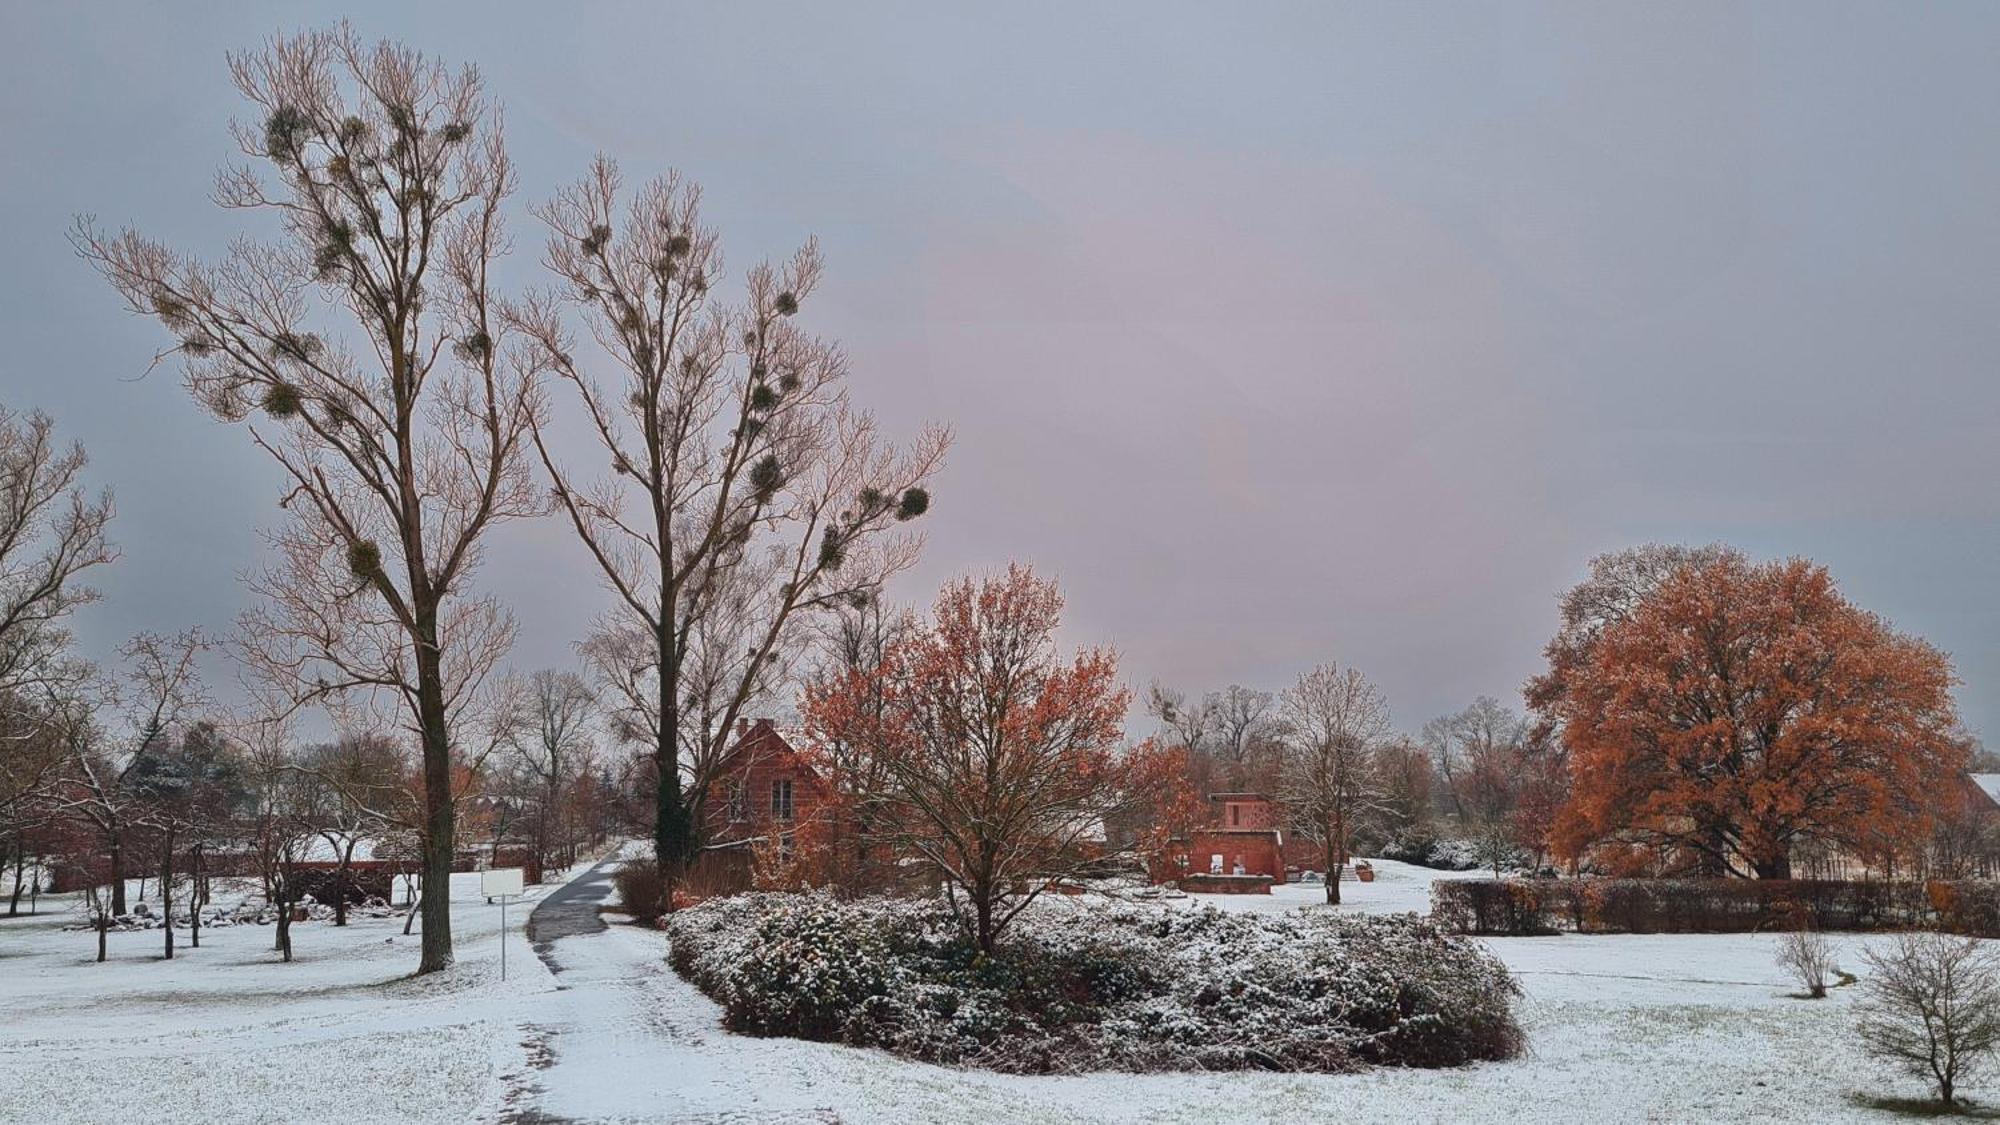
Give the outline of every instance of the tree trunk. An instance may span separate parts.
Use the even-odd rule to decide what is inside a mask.
[[[346,900],[348,871],[351,863],[354,841],[350,837],[339,853],[340,857],[336,872],[334,909],[336,927],[344,927],[347,923],[347,904]]]
[[[289,889],[289,879],[281,879],[277,898],[278,914],[276,926],[275,946],[283,961],[288,963],[293,960],[293,954],[290,930],[292,922],[292,896]]]
[[[991,954],[994,947],[994,941],[992,909],[992,894],[990,888],[982,887],[975,892],[976,930],[976,942],[982,953]]]
[[[422,639],[417,644],[418,697],[423,748],[425,788],[425,828],[423,842],[423,923],[419,975],[440,971],[453,964],[449,887],[454,858],[455,829],[449,740],[439,650],[435,640],[435,606],[428,606],[419,621]]]
[[[107,943],[110,915],[100,906],[97,917],[97,953],[96,960],[101,963],[107,960]]]
[[[190,947],[198,949],[200,945],[200,913],[202,904],[201,885],[201,848],[197,845],[191,852],[189,906],[190,930]]]
[[[160,890],[162,927],[164,938],[164,958],[171,961],[174,957],[175,946],[171,916],[172,905],[173,837],[169,831],[163,851],[159,886]]]
[[[1329,831],[1325,849],[1326,882],[1325,886],[1326,902],[1330,905],[1339,905],[1341,901],[1340,878],[1344,864],[1344,858],[1339,854],[1340,850],[1333,838],[1333,834]]]
[[[127,909],[125,886],[122,841],[120,834],[115,830],[109,835],[109,874],[111,885],[111,902],[110,911],[113,916],[123,916]]]
[[[26,854],[24,838],[17,831],[14,842],[14,882],[8,910],[9,917],[18,915],[20,902],[24,889],[25,858]]]
[[[659,655],[658,680],[660,724],[655,756],[657,775],[655,837],[656,858],[661,876],[662,895],[661,910],[670,913],[674,907],[674,893],[680,879],[696,854],[695,829],[680,779],[678,747],[679,702],[677,689],[678,659],[670,652],[674,641],[666,628],[662,628],[655,637]]]
[[[1757,878],[1761,880],[1788,880],[1792,877],[1789,854],[1775,858],[1757,862],[1753,866]]]

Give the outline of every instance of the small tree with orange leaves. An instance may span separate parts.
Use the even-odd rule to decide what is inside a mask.
[[[1844,600],[1825,569],[1800,559],[1761,565],[1725,550],[1689,561],[1666,574],[1620,618],[1606,626],[1579,659],[1554,669],[1563,689],[1547,696],[1569,756],[1574,787],[1553,828],[1558,852],[1573,857],[1604,841],[1643,845],[1713,874],[1790,878],[1792,849],[1805,843],[1836,847],[1854,854],[1880,854],[1885,841],[1920,842],[1966,755],[1951,695],[1954,678],[1946,656]]]
[[[1189,748],[1150,738],[1129,749],[1125,761],[1129,799],[1122,818],[1111,826],[1122,833],[1147,864],[1148,874],[1157,882],[1175,881],[1186,874],[1187,848],[1173,844],[1176,839],[1185,841],[1191,832],[1209,819],[1210,810],[1194,780],[1199,769]]]
[[[1093,648],[1064,659],[1053,641],[1064,602],[1055,586],[1016,564],[1003,577],[953,582],[939,595],[929,622],[892,642],[874,670],[812,686],[805,696],[809,727],[838,732],[881,778],[879,832],[894,853],[920,859],[940,877],[963,924],[982,950],[990,951],[1005,926],[1042,892],[1101,857],[1103,825],[1130,799],[1127,764],[1118,751],[1129,694],[1117,682],[1115,653]]]

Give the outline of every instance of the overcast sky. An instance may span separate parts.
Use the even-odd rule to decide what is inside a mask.
[[[895,593],[925,603],[943,578],[1023,559],[1063,582],[1071,640],[1116,644],[1132,684],[1280,686],[1315,661],[1353,663],[1378,681],[1406,730],[1483,692],[1517,702],[1556,623],[1554,600],[1594,553],[1644,541],[1730,541],[1761,557],[1804,554],[1829,566],[1849,596],[1954,655],[1968,724],[2000,735],[2000,267],[2000,6],[1373,6],[1150,3],[945,14],[960,5],[410,5],[346,5],[357,29],[479,65],[501,103],[522,181],[517,276],[527,280],[540,240],[524,210],[607,151],[636,179],[673,167],[700,181],[733,264],[780,256],[817,233],[831,271],[805,322],[849,348],[855,397],[902,437],[935,418],[959,435],[928,524],[928,555]],[[136,629],[227,628],[248,597],[238,582],[277,519],[277,477],[240,431],[205,419],[167,371],[138,380],[162,336],[130,315],[63,239],[78,211],[213,253],[244,226],[206,202],[238,106],[222,53],[330,18],[299,4],[67,5],[0,2],[0,403],[45,409],[91,450],[91,480],[116,490],[121,558],[78,630],[93,656]],[[482,578],[520,617],[522,666],[563,664],[602,597],[582,553],[552,520],[498,535]]]

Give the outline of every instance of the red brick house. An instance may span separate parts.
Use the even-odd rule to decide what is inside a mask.
[[[1166,870],[1154,873],[1175,880],[1182,889],[1192,892],[1229,893],[1269,893],[1272,886],[1286,883],[1285,841],[1282,830],[1277,827],[1275,806],[1270,796],[1253,792],[1211,793],[1209,800],[1214,810],[1215,824],[1193,829],[1187,836],[1168,842]]]
[[[706,828],[711,847],[739,846],[767,840],[787,841],[795,827],[815,814],[826,793],[822,782],[785,737],[769,720],[739,721],[737,738],[721,762],[706,812]]]

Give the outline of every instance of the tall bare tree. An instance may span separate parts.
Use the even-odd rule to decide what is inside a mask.
[[[511,362],[488,271],[505,248],[501,213],[515,178],[479,76],[387,42],[369,46],[343,27],[273,40],[265,49],[229,57],[234,83],[259,116],[233,130],[244,154],[268,167],[268,182],[247,166],[230,167],[218,177],[216,200],[224,208],[271,211],[281,218],[284,237],[274,245],[239,240],[218,263],[204,262],[129,231],[108,237],[82,219],[72,240],[138,312],[156,317],[174,336],[192,393],[216,418],[238,423],[261,411],[269,423],[250,432],[287,477],[289,521],[277,539],[279,560],[255,581],[266,605],[245,630],[249,651],[298,706],[347,692],[383,693],[405,708],[423,755],[426,809],[421,973],[443,969],[452,959],[447,886],[454,844],[451,772],[455,729],[511,638],[511,622],[497,604],[468,592],[483,535],[494,523],[543,508],[524,450],[536,403],[530,372]],[[349,335],[321,335],[343,323]]]
[[[896,529],[929,508],[928,484],[948,445],[948,434],[933,427],[901,455],[884,444],[871,417],[848,404],[843,353],[797,327],[794,318],[821,279],[822,259],[810,243],[784,266],[752,268],[741,306],[716,297],[723,266],[716,233],[701,224],[698,190],[672,174],[652,181],[624,204],[617,166],[600,158],[586,176],[537,212],[550,229],[545,261],[562,285],[511,310],[508,318],[530,342],[537,367],[570,388],[609,462],[608,476],[561,463],[546,426],[534,431],[558,501],[615,598],[584,652],[615,694],[622,729],[653,749],[657,772],[655,843],[666,886],[700,848],[703,811],[737,717],[775,688],[796,645],[790,627],[803,614],[877,591],[886,578],[913,563],[921,540]],[[568,320],[580,318],[595,348],[580,353]]]
[[[97,592],[79,581],[84,572],[117,558],[105,532],[113,511],[109,492],[90,497],[79,482],[88,457],[80,444],[59,447],[51,418],[41,413],[16,414],[0,403],[0,692],[21,692],[56,675],[56,665],[69,640],[63,623],[77,608],[98,598]]]
[[[528,781],[537,862],[545,866],[558,847],[567,852],[574,847],[576,829],[564,805],[573,785],[592,767],[596,744],[597,697],[587,680],[575,673],[541,668],[508,692],[516,705],[502,736],[510,761]]]
[[[1389,730],[1389,714],[1383,695],[1358,670],[1329,663],[1307,672],[1281,696],[1280,706],[1287,734],[1280,778],[1280,801],[1294,829],[1321,846],[1326,871],[1325,888],[1327,903],[1340,903],[1340,877],[1347,860],[1349,839],[1361,818],[1374,812],[1379,793],[1374,754]]]

